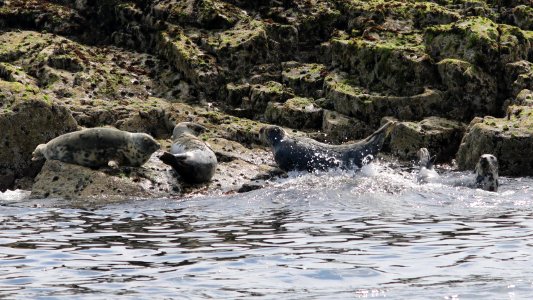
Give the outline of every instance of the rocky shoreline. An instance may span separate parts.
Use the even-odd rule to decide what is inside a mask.
[[[32,191],[32,198],[73,198],[107,197],[111,200],[132,197],[179,197],[192,193],[227,193],[262,187],[261,181],[281,174],[268,151],[258,138],[258,129],[267,123],[285,126],[294,134],[334,143],[363,138],[389,118],[400,120],[384,150],[405,161],[413,160],[419,147],[426,147],[444,164],[455,158],[459,169],[472,169],[481,153],[491,153],[498,157],[501,176],[533,176],[533,2],[529,0],[488,1],[472,0],[399,1],[317,0],[202,0],[120,1],[116,0],[74,1],[0,0],[0,159],[0,190],[20,188]],[[199,186],[184,186],[170,168],[154,157],[141,168],[104,169],[95,170],[53,161],[38,164],[31,161],[31,154],[36,146],[64,133],[83,128],[111,126],[124,130],[151,134],[167,148],[174,124],[183,121],[198,122],[210,130],[201,137],[213,147],[220,163],[213,182]]]

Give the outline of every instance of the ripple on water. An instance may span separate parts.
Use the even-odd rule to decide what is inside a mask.
[[[503,178],[499,193],[435,184],[417,185],[411,173],[387,164],[379,164],[364,168],[361,172],[293,173],[286,179],[274,180],[266,189],[224,197],[199,197],[182,200],[166,199],[145,200],[94,208],[28,207],[24,201],[3,199],[0,215],[0,297],[21,299],[36,298],[99,298],[108,297],[130,299],[147,298],[244,298],[291,299],[312,298],[331,299],[367,297],[418,299],[436,298],[441,299],[524,299],[533,293],[533,262],[531,249],[533,242],[532,178]]]

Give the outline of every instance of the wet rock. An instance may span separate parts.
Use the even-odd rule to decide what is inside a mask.
[[[325,135],[324,140],[337,144],[348,141],[353,140],[361,139],[367,136],[373,132],[373,129],[368,126],[365,122],[341,114],[334,111],[324,110],[322,124],[322,131]]]
[[[533,149],[533,110],[531,107],[519,106],[509,106],[507,113],[507,117],[503,118],[486,117],[470,124],[465,135],[462,140],[459,150],[456,157],[458,165],[460,169],[473,169],[477,161],[481,155],[486,153],[495,155],[498,158],[501,175],[514,176],[529,176],[533,175],[533,157],[528,149]]]
[[[31,198],[44,198],[81,199],[104,198],[108,201],[117,201],[135,198],[143,198],[166,197],[179,194],[180,190],[179,184],[168,169],[156,157],[157,151],[148,162],[140,168],[122,167],[117,170],[104,168],[97,170],[53,160],[46,161],[39,175],[35,178],[35,182],[32,188]]]
[[[438,63],[438,68],[443,84],[447,87],[446,96],[448,98],[448,103],[454,103],[450,107],[450,111],[449,115],[460,120],[469,120],[474,116],[483,116],[487,114],[498,114],[502,103],[498,103],[498,88],[496,79],[475,66],[465,61],[454,59],[444,59]]]
[[[319,98],[321,97],[324,78],[327,73],[326,66],[319,64],[303,64],[295,62],[286,62],[281,64],[283,69],[282,76],[283,83],[290,87],[295,93],[306,97]]]
[[[15,180],[15,175],[13,171],[9,169],[0,169],[0,192],[4,192],[8,189],[12,187]]]
[[[265,118],[270,122],[299,129],[306,128],[312,128],[316,129],[321,128],[322,122],[323,109],[317,106],[311,98],[306,98],[296,97],[288,100],[284,103],[269,102],[265,112]]]
[[[459,142],[464,133],[466,127],[463,123],[436,117],[430,117],[418,122],[401,122],[396,125],[392,132],[389,147],[391,152],[402,159],[408,160],[412,160],[416,159],[416,152],[423,147],[427,148],[432,155],[436,155],[437,162],[444,162],[449,161],[453,158],[459,147]]]

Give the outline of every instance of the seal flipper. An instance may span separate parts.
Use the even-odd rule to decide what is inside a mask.
[[[187,159],[188,155],[186,153],[180,154],[172,154],[168,152],[165,151],[159,158],[162,162],[174,168],[179,165],[183,160]]]

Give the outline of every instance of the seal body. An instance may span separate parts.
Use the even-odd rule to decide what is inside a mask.
[[[43,158],[65,162],[93,168],[99,168],[107,165],[114,167],[120,165],[138,167],[145,163],[155,151],[159,149],[160,145],[149,135],[144,133],[132,133],[112,128],[91,128],[69,133],[57,137],[51,140],[47,143],[38,145],[33,154],[33,160]]]
[[[172,137],[173,142],[169,152],[164,152],[160,158],[165,164],[169,165],[179,174],[183,181],[190,183],[204,183],[210,181],[214,174],[217,166],[217,159],[215,154],[208,145],[196,136],[208,130],[201,125],[189,122],[182,122],[175,126]]]
[[[499,167],[497,159],[494,155],[488,154],[483,154],[478,161],[475,168],[476,174],[475,184],[477,188],[480,188],[484,190],[496,192],[498,190],[499,184],[498,177]]]
[[[472,188],[477,188],[489,191],[497,192],[499,186],[498,175],[498,162],[496,156],[489,154],[485,154],[481,155],[476,165],[475,172],[475,178],[454,178],[445,180],[434,170],[432,158],[430,157],[429,152],[426,148],[422,148],[418,151],[419,165],[419,173],[417,176],[417,181],[421,183],[438,183],[455,186],[464,186]]]
[[[318,170],[326,170],[330,168],[340,168],[347,169],[356,167],[360,168],[366,163],[370,162],[373,158],[380,150],[394,122],[388,122],[368,137],[358,142],[339,145],[332,145],[319,142],[309,138],[295,137],[290,137],[281,127],[272,125],[266,126],[260,129],[260,134],[262,139],[271,146],[274,158],[279,167],[285,171],[298,170],[305,170],[309,171]]]
[[[431,157],[427,148],[420,148],[417,153],[419,161],[419,172],[417,176],[417,182],[424,183],[433,182],[440,179],[439,175],[434,168],[434,161],[435,157]]]

